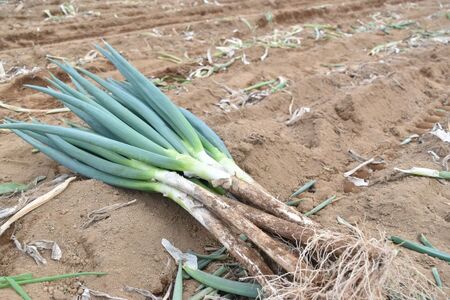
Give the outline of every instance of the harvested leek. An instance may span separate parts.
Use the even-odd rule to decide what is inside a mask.
[[[65,83],[54,76],[47,80],[52,87],[27,86],[57,99],[85,122],[87,128],[71,122],[68,127],[55,126],[37,122],[27,123],[6,119],[0,128],[9,129],[37,149],[54,160],[77,173],[115,186],[137,190],[161,193],[182,207],[219,240],[232,256],[254,276],[274,274],[257,250],[238,238],[239,234],[243,234],[256,246],[287,272],[295,272],[297,268],[308,270],[310,265],[302,261],[281,241],[273,238],[265,232],[270,232],[305,243],[319,230],[325,231],[310,219],[269,194],[235,163],[224,143],[212,129],[190,112],[177,106],[148,79],[122,57],[115,49],[106,43],[104,48],[96,47],[120,72],[126,81],[106,80],[81,68],[76,69],[67,64],[53,60],[72,80],[73,86]],[[326,243],[329,252],[344,247],[348,236],[328,235],[334,237],[340,243]],[[233,199],[217,194],[218,189],[223,194],[227,192],[253,206],[245,206]],[[184,268],[191,277],[203,278],[204,274]],[[242,292],[241,295],[257,297],[257,286],[250,292]],[[233,292],[225,287],[211,286],[225,292]],[[260,283],[264,284],[264,277],[257,277]]]

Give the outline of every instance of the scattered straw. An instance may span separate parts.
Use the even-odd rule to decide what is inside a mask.
[[[24,66],[22,67],[12,67],[6,71],[5,70],[3,65],[0,61],[0,83],[4,83],[9,81],[15,78],[16,77],[24,75],[33,75],[37,73],[42,70],[38,67],[34,67],[30,69]]]
[[[128,206],[137,202],[136,198],[134,200],[124,203],[119,203],[108,206],[95,210],[87,214],[88,219],[83,223],[82,228],[87,228],[93,224],[94,223],[105,219],[109,217],[111,212],[118,209]]]
[[[287,87],[288,80],[281,76],[276,80],[263,81],[255,84],[243,89],[234,90],[224,85],[221,85],[224,90],[228,93],[227,97],[221,99],[217,105],[223,110],[227,112],[231,111],[231,109],[239,109],[247,105],[252,105],[257,103],[261,101],[265,98],[272,94],[284,89]]]
[[[5,223],[0,226],[0,236],[9,228],[11,224],[18,220],[30,212],[44,204],[58,195],[64,191],[68,187],[69,183],[76,179],[76,177],[70,177],[63,182],[47,193],[37,198],[32,202],[28,204],[20,210],[9,219]]]
[[[289,118],[285,123],[287,126],[291,126],[295,124],[300,120],[301,120],[303,116],[311,111],[311,109],[307,107],[301,107],[294,110],[293,109],[294,98],[293,97],[289,106],[289,113],[290,117]]]
[[[62,108],[48,109],[30,109],[12,105],[7,104],[1,101],[0,102],[0,107],[11,111],[17,112],[34,113],[39,113],[52,114],[59,113],[68,112],[70,111],[67,107]]]

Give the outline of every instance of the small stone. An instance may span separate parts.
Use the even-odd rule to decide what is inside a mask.
[[[80,287],[79,287],[77,291],[78,296],[79,295],[82,295],[84,291],[84,288]]]
[[[351,182],[347,180],[344,180],[343,185],[344,194],[345,193],[350,193],[354,191],[357,187]]]

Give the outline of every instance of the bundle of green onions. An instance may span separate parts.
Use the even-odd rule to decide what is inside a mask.
[[[244,233],[249,240],[286,271],[293,272],[299,265],[310,268],[298,259],[286,245],[265,232],[274,233],[291,240],[306,242],[314,235],[319,226],[293,208],[286,205],[269,194],[235,163],[222,140],[202,121],[185,109],[178,107],[148,79],[122,57],[115,49],[105,42],[105,48],[97,46],[97,50],[105,56],[118,70],[126,80],[122,81],[104,79],[81,68],[76,69],[65,63],[52,61],[71,77],[73,87],[53,76],[47,81],[54,87],[27,86],[52,96],[60,101],[88,125],[82,127],[71,122],[69,127],[52,126],[35,121],[27,123],[6,119],[0,128],[10,129],[27,142],[54,160],[77,173],[119,187],[160,193],[173,200],[187,211],[218,239],[240,263],[254,275],[264,275],[273,273],[256,249],[249,246],[237,237]],[[337,242],[334,250],[342,248]],[[236,201],[235,197],[246,203]],[[225,197],[226,193],[234,197]]]

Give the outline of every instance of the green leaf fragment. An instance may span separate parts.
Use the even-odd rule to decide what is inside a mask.
[[[297,205],[305,199],[306,198],[301,198],[303,199],[296,199],[286,202],[286,205],[291,206],[299,206]]]
[[[310,180],[302,186],[296,191],[292,194],[291,194],[289,198],[295,197],[306,191],[310,189],[316,184],[316,180]]]
[[[436,284],[439,288],[442,288],[443,286],[442,281],[437,268],[436,267],[432,267],[432,273],[435,280]]]
[[[193,251],[188,251],[188,253],[192,254],[198,257],[199,258],[214,260],[219,260],[226,259],[228,256],[226,254],[222,254],[227,250],[225,249],[227,248],[223,247],[214,252],[214,253],[208,255],[202,254],[197,253]]]
[[[0,195],[8,194],[18,192],[24,191],[27,189],[28,185],[19,183],[10,182],[8,183],[4,183],[0,184]]]
[[[256,298],[259,294],[259,290],[261,289],[261,286],[255,283],[250,283],[234,281],[226,279],[204,272],[200,270],[196,270],[192,269],[187,266],[182,266],[186,273],[194,279],[205,285],[221,291],[233,294],[252,298]]]
[[[4,276],[0,277],[0,283],[5,283],[6,281],[6,277],[8,277],[14,279],[15,281],[19,281],[27,279],[29,279],[33,278],[33,277],[32,273],[23,273],[25,274],[21,274],[12,276]]]
[[[16,281],[17,284],[22,285],[35,283],[48,282],[64,279],[85,276],[101,276],[106,275],[109,273],[101,272],[81,272],[77,273],[71,273],[59,275],[49,276],[37,278],[33,278],[21,280]],[[8,283],[0,283],[0,289],[5,288],[10,286],[10,284]]]
[[[308,217],[316,213],[324,208],[335,201],[336,199],[336,195],[334,195],[332,196],[321,203],[309,211],[303,214]]]
[[[172,300],[182,300],[183,298],[183,274],[182,276],[183,270],[182,265],[182,261],[179,261],[178,264],[178,269],[173,292]]]
[[[27,184],[18,183],[12,182],[4,183],[0,184],[0,195],[10,194],[12,193],[23,192],[32,188],[38,184],[38,183],[46,178],[45,176],[39,176],[37,177]]]
[[[5,278],[7,282],[16,292],[19,295],[25,300],[31,300],[31,298],[26,292],[13,278],[9,277],[5,277]]]
[[[438,258],[445,261],[450,262],[450,254],[441,251],[437,249],[425,246],[411,241],[405,240],[399,237],[395,236],[392,236],[388,239],[390,240],[396,244],[398,244],[401,246],[411,250],[437,258]]]
[[[202,258],[198,257],[200,258],[198,261],[198,269],[203,269],[211,263],[214,259],[210,258]],[[223,247],[211,253],[209,256],[215,256],[220,255],[224,253],[226,249],[227,248]]]
[[[428,240],[424,234],[420,234],[419,237],[420,242],[425,246],[432,248],[434,248],[434,247]]]

